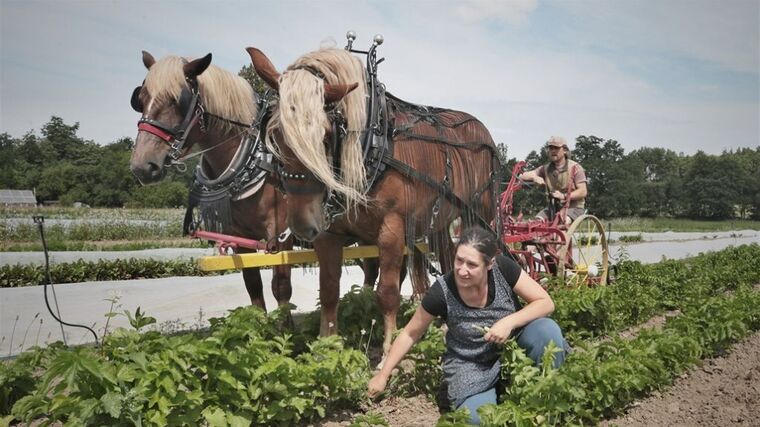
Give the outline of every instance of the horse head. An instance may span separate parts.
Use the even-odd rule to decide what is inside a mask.
[[[332,70],[310,65],[308,61],[299,60],[284,73],[279,73],[265,54],[258,49],[249,46],[248,51],[255,71],[268,86],[279,93],[279,102],[270,125],[268,142],[281,161],[279,179],[288,197],[288,226],[301,239],[311,241],[330,225],[331,211],[337,193],[344,205],[350,207],[365,200],[362,193],[365,179],[358,136],[364,121],[364,90],[354,91],[361,85],[356,82],[344,82],[346,76]],[[364,74],[358,73],[359,78],[364,79]]]
[[[177,57],[166,57],[157,62],[150,53],[143,51],[142,61],[148,71],[144,83],[134,89],[131,100],[131,107],[143,115],[138,123],[138,132],[130,162],[130,169],[142,184],[154,183],[162,179],[165,173],[165,166],[178,160],[190,150],[195,134],[199,133],[203,117],[203,108],[200,100],[197,79],[211,64],[211,54],[195,60],[190,61]]]

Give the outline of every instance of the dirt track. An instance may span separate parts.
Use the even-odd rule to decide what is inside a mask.
[[[684,374],[671,386],[641,401],[635,402],[627,414],[601,425],[638,426],[664,425],[669,426],[760,426],[760,332],[756,332],[732,348],[729,354],[704,361],[701,365]]]

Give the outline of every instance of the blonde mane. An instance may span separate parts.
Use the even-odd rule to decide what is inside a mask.
[[[304,166],[308,169],[331,190],[343,195],[349,208],[366,202],[366,177],[363,161],[360,137],[366,121],[366,79],[364,67],[359,59],[345,50],[333,48],[325,48],[302,56],[283,74],[280,80],[279,92],[280,96],[278,112],[271,125],[279,125],[284,137],[284,141],[292,150]],[[358,83],[358,87],[342,99],[335,107],[343,113],[347,123],[347,134],[344,141],[340,160],[341,166],[340,179],[334,178],[331,161],[324,149],[325,130],[330,124],[324,109],[324,83],[335,84],[347,84]],[[319,70],[325,77],[324,81],[307,70],[298,68],[305,66]]]
[[[206,111],[227,119],[248,124],[253,122],[257,113],[257,108],[252,87],[246,80],[212,64],[198,77],[199,88]],[[185,62],[180,56],[168,56],[159,60],[151,66],[146,77],[144,85],[153,98],[152,102],[161,105],[171,101],[178,101],[183,89],[186,85],[185,78],[182,68]],[[208,123],[220,130],[227,130],[235,125],[211,118]]]

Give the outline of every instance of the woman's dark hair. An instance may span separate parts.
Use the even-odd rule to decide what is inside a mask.
[[[455,249],[458,249],[462,245],[468,245],[480,252],[485,262],[489,263],[498,252],[497,237],[479,226],[472,226],[464,230],[461,234]]]

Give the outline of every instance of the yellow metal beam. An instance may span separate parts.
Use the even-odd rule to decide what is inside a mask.
[[[198,259],[198,263],[201,270],[206,271],[212,271],[229,270],[256,267],[262,267],[278,265],[294,264],[317,263],[317,258],[314,250],[308,250],[290,250],[271,254],[267,253],[253,253],[226,255],[205,256]],[[376,258],[379,252],[377,246],[354,246],[343,248],[343,260],[353,259]],[[420,243],[416,245],[424,254],[429,252],[428,245],[424,243]]]

